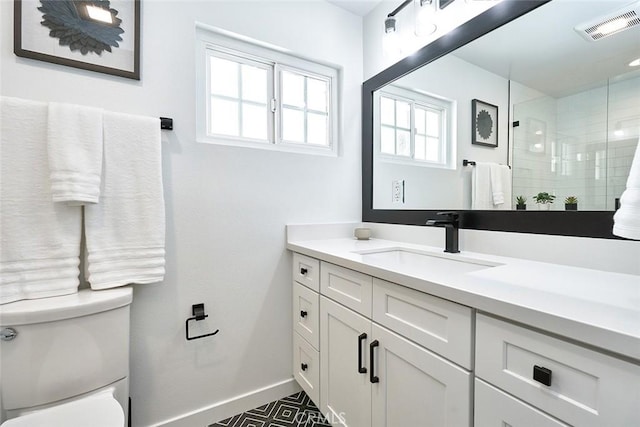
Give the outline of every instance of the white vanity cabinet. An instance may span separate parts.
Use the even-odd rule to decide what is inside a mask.
[[[348,269],[321,261],[320,265],[319,328],[319,357],[320,361],[319,400],[310,395],[332,424],[351,427],[444,426],[471,426],[471,374],[468,369],[471,359],[472,309],[415,291]],[[305,390],[311,388],[306,377],[301,373],[294,354],[294,376]],[[297,338],[308,332],[300,325],[297,306],[294,310],[294,328]],[[294,306],[309,289],[295,290],[299,283],[294,283]],[[294,279],[301,264],[299,254],[294,254]],[[295,354],[303,351],[294,338]],[[428,344],[434,344],[440,354],[430,350]],[[463,367],[447,359],[456,359]]]
[[[526,260],[491,257],[497,268],[468,274],[463,271],[433,273],[426,264],[414,265],[392,260],[383,264],[360,255],[395,251],[406,243],[376,240],[366,243],[349,239],[333,239],[325,241],[312,240],[290,243],[290,249],[315,256],[294,255],[295,304],[294,321],[296,356],[294,367],[309,359],[315,368],[295,376],[333,425],[356,427],[403,427],[407,426],[514,427],[640,427],[640,357],[638,351],[637,283],[637,277],[548,264],[549,276],[536,292],[537,279],[531,277],[544,266]],[[317,324],[296,314],[304,306],[318,313]],[[599,286],[614,281],[621,295],[607,295]],[[560,300],[550,300],[557,288]],[[577,277],[574,282],[566,282],[566,277]],[[521,278],[521,270],[529,273]]]
[[[314,402],[319,402],[320,365],[319,346],[319,276],[320,264],[318,260],[295,253],[293,257],[293,299],[292,303],[293,311],[293,368],[294,378]]]
[[[476,377],[502,390],[569,425],[590,427],[611,426],[629,427],[640,425],[640,366],[587,348],[488,316],[478,313],[476,325]],[[478,417],[486,413],[502,414],[508,410],[503,398],[487,398],[488,393],[479,393],[476,385],[476,407],[482,407],[482,412],[476,411],[476,426],[500,426],[504,424],[479,422]],[[564,425],[549,423],[538,425]]]

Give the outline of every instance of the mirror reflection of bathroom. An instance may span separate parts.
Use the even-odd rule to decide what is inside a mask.
[[[556,198],[546,208],[565,211],[565,202],[577,201],[577,211],[612,211],[625,186],[639,134],[640,120],[640,71],[633,64],[640,51],[640,25],[590,38],[585,31],[610,15],[636,6],[623,1],[593,1],[580,9],[571,1],[552,1],[448,54],[413,71],[374,92],[373,137],[373,208],[400,210],[425,209],[515,210],[517,196],[528,200],[529,210],[540,207],[533,197],[546,192]],[[481,164],[512,165],[511,175],[505,179],[511,205],[489,205],[474,202],[477,192],[471,179],[480,168],[463,166],[464,159]],[[480,100],[482,106],[495,106],[489,115],[495,122],[489,138],[497,137],[492,145],[471,137],[472,100]],[[403,181],[403,197],[399,202],[394,182]],[[549,31],[539,32],[541,22]],[[429,115],[439,117],[428,122]]]
[[[631,72],[610,79],[588,88],[555,97],[551,95],[540,95],[513,100],[513,195],[521,195],[533,202],[532,197],[542,190],[554,194],[558,198],[550,209],[563,210],[566,197],[576,197],[580,210],[615,210],[617,201],[624,189],[640,134],[640,72]]]

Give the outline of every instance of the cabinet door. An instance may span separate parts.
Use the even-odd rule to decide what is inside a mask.
[[[371,390],[368,373],[368,351],[371,333],[371,321],[321,295],[320,306],[320,357],[321,361],[320,382],[320,409],[328,418],[333,425],[355,427],[366,427],[371,425]]]
[[[421,427],[444,426],[455,427],[471,426],[470,394],[471,376],[469,372],[425,349],[380,326],[373,324],[373,338],[379,342],[379,346],[373,348],[373,364],[369,367],[380,381],[372,386],[372,411],[373,427],[397,427],[402,426]]]
[[[475,379],[475,426],[482,427],[503,427],[507,426],[518,427],[569,427],[568,425],[505,393],[486,383],[479,379]]]

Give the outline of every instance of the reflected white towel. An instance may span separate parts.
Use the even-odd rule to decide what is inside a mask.
[[[86,203],[97,203],[99,199],[103,146],[102,110],[100,109],[70,104],[53,103],[49,103],[47,147],[51,177],[52,195],[54,202],[65,202],[72,205],[82,205]]]
[[[472,209],[483,210],[494,209],[493,198],[491,191],[491,163],[477,162],[472,173]]]
[[[165,269],[165,216],[162,181],[160,124],[157,118],[105,112],[103,117],[104,135],[104,149],[101,196],[98,204],[85,206],[85,227],[88,258],[88,279],[93,289],[105,289],[133,283],[151,283],[163,280]]]
[[[640,240],[640,137],[638,144],[630,170],[625,189],[620,199],[620,207],[614,215],[614,221],[613,234],[618,236],[636,240]]]
[[[485,162],[477,162],[472,173],[472,209],[481,210],[509,210],[512,208],[511,197],[512,192],[511,187],[511,171],[508,166]]]
[[[489,168],[490,168],[490,176],[492,197],[493,201],[493,205],[499,205],[504,203],[503,181],[502,172],[502,166],[498,164],[491,164]]]
[[[511,176],[511,170],[507,165],[491,164],[490,168],[491,180],[491,189],[494,207],[494,209],[505,210],[511,210],[512,207],[511,198],[512,191],[511,190],[512,183]]]
[[[81,208],[52,203],[46,140],[48,108],[46,103],[28,101],[15,98],[2,97],[0,103],[0,250],[0,304],[19,300],[49,297],[77,292],[79,281],[79,261],[81,226]]]

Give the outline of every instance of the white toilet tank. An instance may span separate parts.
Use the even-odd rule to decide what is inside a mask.
[[[118,288],[100,291],[82,290],[76,294],[32,300],[24,300],[0,306],[0,326],[5,336],[13,330],[18,334],[13,339],[0,341],[0,384],[2,413],[0,417],[2,421],[28,411],[35,410],[81,396],[111,385],[118,389],[124,384],[128,390],[115,393],[125,413],[128,405],[129,341],[129,307],[132,300],[132,288]]]

